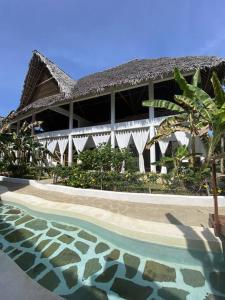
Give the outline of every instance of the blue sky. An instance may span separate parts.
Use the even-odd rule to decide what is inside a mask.
[[[6,115],[18,106],[24,79],[33,50],[37,49],[55,62],[75,79],[88,74],[137,58],[146,58],[166,56],[203,55],[215,55],[225,57],[225,0],[136,0],[32,0],[0,0],[0,115]]]

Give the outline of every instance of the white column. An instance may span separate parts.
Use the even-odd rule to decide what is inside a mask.
[[[156,162],[156,155],[155,148],[155,144],[153,144],[150,149],[150,162],[152,163]],[[155,129],[153,125],[151,125],[150,128],[150,138],[151,140],[154,136],[155,134]],[[152,165],[151,163],[150,167],[150,171],[154,173],[156,173],[156,165]]]
[[[32,119],[31,123],[33,124],[36,120],[36,115],[34,114],[32,115]],[[31,132],[33,136],[34,132],[34,128],[32,125],[32,132]]]
[[[68,141],[68,165],[71,166],[73,162],[73,145],[72,136],[73,135],[69,134]]]
[[[8,126],[8,133],[11,133],[12,131],[12,126],[11,122]]]
[[[115,128],[114,130],[115,122],[115,93],[111,93],[111,147],[114,148],[115,148]]]
[[[70,102],[69,107],[69,129],[73,129],[73,112],[74,114],[73,109],[73,102]]]
[[[17,123],[17,125],[16,132],[18,136],[20,129],[20,121],[18,120]]]
[[[18,120],[16,124],[16,133],[18,136],[20,129],[20,121]],[[18,152],[19,151],[15,151],[16,158],[18,159],[18,154],[19,156]]]
[[[71,166],[73,162],[73,145],[72,136],[73,135],[69,134],[68,141],[68,165]],[[69,129],[73,129],[73,102],[70,102],[69,109]]]
[[[152,139],[154,137],[155,133],[155,129],[153,124],[154,118],[154,108],[149,108],[149,119],[151,123],[150,128],[150,139]],[[150,163],[154,163],[156,161],[155,144],[151,146],[150,151]],[[149,100],[154,99],[154,86],[153,82],[150,82],[148,88]],[[150,165],[150,171],[155,173],[156,171],[156,166],[151,164]]]
[[[60,159],[60,164],[63,165],[64,165],[64,155],[62,153]]]

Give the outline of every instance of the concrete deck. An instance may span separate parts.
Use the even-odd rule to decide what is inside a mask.
[[[135,218],[141,220],[156,222],[179,225],[185,224],[187,226],[193,226],[208,227],[208,214],[213,212],[213,208],[208,206],[199,206],[179,205],[159,204],[139,203],[107,199],[96,197],[94,193],[92,197],[72,195],[65,193],[35,187],[31,185],[5,181],[0,183],[0,185],[7,187],[9,191],[18,193],[19,194],[36,196],[47,200],[59,203],[68,203],[93,207],[105,210],[116,214],[120,214],[131,218]],[[220,213],[225,215],[225,207],[220,207]]]
[[[1,294],[0,299],[15,300],[62,300],[62,298],[44,288],[34,281],[28,277],[24,271],[18,267],[19,266],[4,253],[0,251],[0,292]]]

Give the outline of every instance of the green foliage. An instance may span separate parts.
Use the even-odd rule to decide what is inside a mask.
[[[158,174],[158,179],[154,182],[150,183],[150,189],[157,189],[157,185],[161,185],[162,189],[164,189],[167,193],[182,194],[209,194],[209,187],[210,183],[208,181],[210,177],[210,168],[206,167],[200,163],[194,167],[190,166],[188,160],[190,157],[189,149],[185,146],[178,146],[172,156],[162,156],[160,160],[154,164],[161,166],[166,166],[168,174]]]
[[[102,145],[97,148],[85,150],[75,157],[75,161],[80,162],[79,167],[81,170],[104,171],[109,171],[113,170],[116,172],[121,172],[122,167],[124,164],[127,171],[134,171],[135,167],[135,161],[133,156],[130,151],[126,149],[120,150],[118,148],[114,149],[109,145]]]
[[[4,172],[8,172],[11,176],[15,177],[19,177],[30,176],[33,178],[39,178],[44,171],[46,163],[46,158],[47,154],[51,156],[53,155],[32,135],[32,128],[36,126],[40,123],[35,123],[28,125],[28,123],[24,122],[18,134],[14,132],[10,133],[2,131],[0,133],[0,153],[2,157],[2,161],[1,162],[4,167]]]
[[[55,181],[60,181],[67,185],[79,188],[87,188],[120,191],[143,191],[147,188],[140,178],[140,175],[134,172],[135,162],[132,154],[127,150],[112,149],[109,145],[101,145],[101,146],[92,150],[85,150],[75,157],[76,164],[71,167],[56,166],[53,171]],[[126,172],[121,172],[123,166],[125,166]]]
[[[143,102],[143,106],[158,107],[166,108],[172,111],[176,110],[179,114],[168,118],[161,123],[154,138],[149,141],[149,146],[161,139],[169,136],[173,133],[177,131],[189,132],[191,137],[190,143],[192,159],[191,158],[192,167],[196,167],[195,150],[195,137],[200,137],[204,143],[207,154],[205,161],[206,166],[208,165],[214,154],[218,152],[220,142],[221,138],[225,131],[225,94],[217,74],[213,72],[211,79],[215,97],[213,98],[205,91],[199,87],[200,81],[200,72],[198,69],[193,77],[192,84],[189,84],[177,68],[174,71],[174,77],[183,93],[182,95],[175,95],[174,101],[176,102],[169,106],[169,101],[165,100],[150,100]],[[208,136],[208,132],[209,128],[213,132],[212,136]],[[176,108],[177,106],[181,109]]]
[[[114,171],[106,171],[102,172],[98,171],[90,172],[92,171],[82,171],[75,169],[73,175],[69,177],[68,184],[71,186],[85,188],[90,188],[106,190],[119,191],[123,191],[140,190],[142,186],[141,182],[137,173],[118,173]]]
[[[146,191],[146,185],[142,181],[140,175],[136,173],[132,172],[119,173],[114,171],[98,171],[82,170],[76,166],[70,167],[56,166],[53,172],[55,180],[59,180],[62,183],[66,185],[78,188],[83,188],[96,189],[117,191],[142,192]]]
[[[178,194],[195,194],[206,193],[205,182],[207,176],[206,176],[204,172],[190,169],[184,161],[190,155],[186,146],[179,146],[173,156],[174,157],[166,157],[160,161],[160,165],[166,165],[170,173],[166,174],[159,174],[153,173],[141,174],[134,172],[133,163],[131,163],[131,169],[127,167],[125,172],[121,173],[121,168],[124,160],[126,162],[126,166],[128,167],[130,162],[133,162],[133,157],[129,151],[120,151],[105,145],[93,150],[86,150],[79,154],[76,158],[79,163],[70,167],[58,165],[52,169],[52,173],[56,182],[59,182],[66,185],[78,188],[99,189],[106,190],[130,192],[160,193],[164,192]]]
[[[168,193],[181,194],[204,195],[209,194],[210,192],[210,184],[209,180],[210,176],[210,168],[200,167],[198,169],[189,167],[187,166],[182,166],[176,174],[174,172],[170,172],[167,174],[162,174],[160,175],[162,184],[167,192]]]
[[[182,167],[186,166],[187,165],[185,161],[188,159],[189,159],[190,155],[189,151],[187,147],[183,145],[179,146],[178,146],[175,152],[171,157],[169,156],[162,156],[159,162],[155,163],[158,165],[162,166],[166,166],[168,170],[172,170],[173,174],[176,175]]]
[[[204,125],[198,120],[201,120],[199,116],[199,111],[204,110],[201,105],[196,99],[195,92],[200,90],[197,85],[199,84],[200,78],[200,73],[198,69],[194,76],[193,81],[193,85],[190,85],[183,76],[178,69],[174,69],[174,77],[179,86],[183,93],[182,95],[175,95],[174,103],[167,100],[152,100],[144,101],[143,104],[145,106],[166,108],[167,110],[176,111],[178,114],[167,118],[160,124],[157,130],[157,134],[149,141],[149,146],[150,146],[161,139],[168,137],[172,134],[178,131],[189,132],[191,136],[191,151],[192,157],[191,161],[193,166],[195,163],[195,138],[199,133],[199,128]]]
[[[166,100],[160,100],[156,99],[158,100],[151,100],[143,101],[143,106],[158,108],[161,108],[177,112],[184,112],[184,109],[180,106],[176,104]]]

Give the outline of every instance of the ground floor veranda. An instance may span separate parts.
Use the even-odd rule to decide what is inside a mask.
[[[182,132],[178,132],[152,146],[149,151],[146,147],[148,142],[155,134],[158,126],[164,117],[160,117],[153,120],[146,119],[135,121],[116,123],[114,125],[108,124],[89,127],[74,128],[74,129],[49,132],[36,135],[38,136],[39,141],[45,145],[52,154],[57,153],[60,159],[61,164],[66,164],[71,165],[73,162],[73,154],[81,152],[87,149],[91,149],[98,147],[102,144],[110,144],[112,148],[118,147],[120,149],[124,149],[128,148],[133,152],[137,159],[137,170],[143,173],[147,171],[166,173],[167,171],[166,167],[157,167],[154,163],[160,159],[163,155],[172,155],[175,148],[179,145],[184,145],[188,146],[190,137],[189,134]],[[196,139],[196,151],[200,156],[204,154],[204,148],[200,140]],[[50,158],[50,163],[55,163]]]

